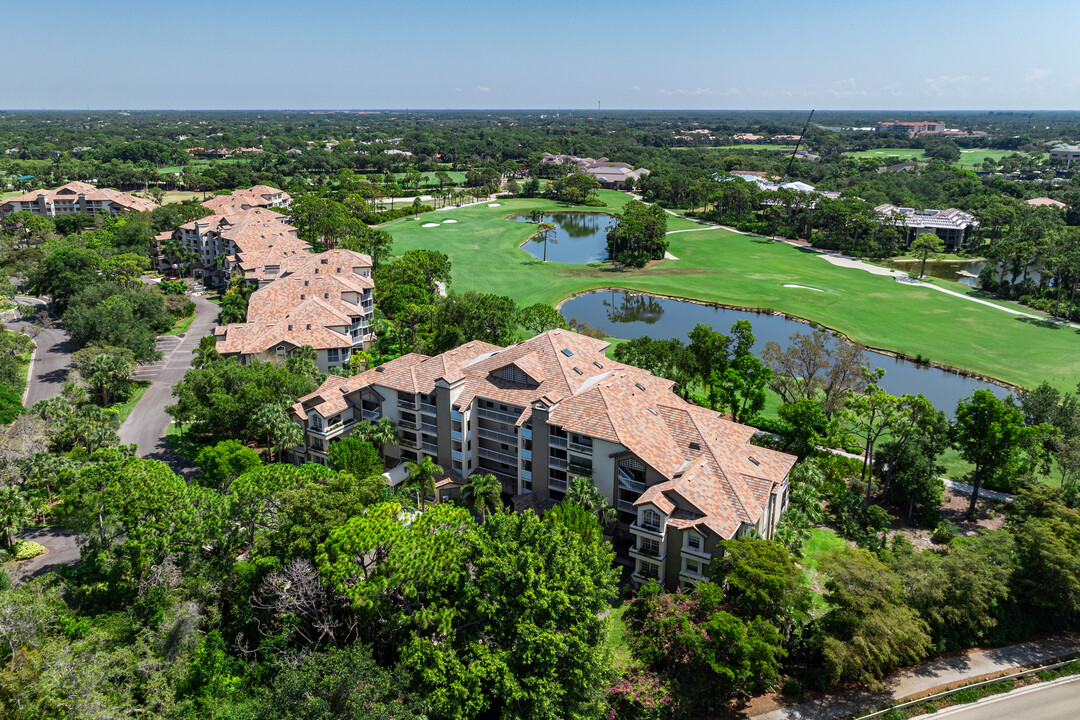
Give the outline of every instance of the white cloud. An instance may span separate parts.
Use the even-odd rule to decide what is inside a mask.
[[[662,88],[658,90],[659,94],[663,95],[668,96],[672,95],[672,91]]]
[[[636,86],[632,86],[631,89],[634,92],[640,92],[641,89],[640,86],[634,85]]]
[[[486,93],[491,91],[491,88],[486,86],[477,85],[473,89],[474,92],[482,92]]]
[[[951,76],[941,75],[936,78],[924,79],[921,93],[925,96],[956,99],[961,98],[967,99],[991,96],[996,95],[996,90],[992,85],[989,77],[976,78],[969,75]]]
[[[462,92],[462,88],[458,87],[454,89],[456,90],[454,91],[458,92]]]
[[[698,87],[693,90],[689,90],[679,89],[676,92],[681,95],[709,95],[713,93],[710,89]]]
[[[1040,68],[1036,67],[1028,71],[1024,76],[1025,82],[1035,82],[1043,80],[1049,77],[1053,72],[1053,70],[1048,68]]]

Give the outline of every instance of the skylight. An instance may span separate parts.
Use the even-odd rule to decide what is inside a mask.
[[[570,357],[574,354],[571,350],[567,348],[563,348],[560,352],[566,356],[566,357]]]

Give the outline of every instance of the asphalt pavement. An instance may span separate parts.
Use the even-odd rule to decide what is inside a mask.
[[[1028,686],[1011,692],[992,696],[974,703],[952,707],[933,714],[920,716],[914,720],[949,718],[956,720],[1016,720],[1023,717],[1032,720],[1076,720],[1080,715],[1080,676],[1071,676],[1054,681]]]
[[[51,528],[31,528],[18,535],[18,539],[35,541],[44,546],[48,552],[35,558],[17,564],[12,579],[18,583],[27,581],[49,572],[60,566],[76,564],[80,557],[80,552],[73,535],[62,530]]]
[[[165,461],[177,472],[186,476],[198,471],[166,446],[165,435],[172,418],[163,409],[175,402],[172,391],[173,386],[183,378],[202,337],[212,334],[219,311],[219,307],[200,296],[192,296],[196,306],[196,317],[187,332],[182,335],[159,337],[158,348],[163,354],[162,360],[139,366],[132,378],[138,380],[148,380],[152,383],[119,430],[121,442],[125,444],[137,443],[139,456]]]
[[[36,346],[33,356],[33,365],[24,403],[27,408],[32,407],[36,402],[59,395],[71,366],[71,350],[65,330],[58,320],[54,320],[50,325],[39,332],[34,338]],[[40,298],[17,296],[15,299],[18,304],[39,307],[43,307],[48,303]],[[22,332],[32,323],[24,319],[14,318],[6,321],[6,325],[10,329]]]

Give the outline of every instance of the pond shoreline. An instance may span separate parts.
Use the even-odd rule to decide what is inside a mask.
[[[923,358],[921,362],[915,357],[893,350],[859,343],[840,331],[818,322],[800,316],[771,309],[706,301],[694,298],[628,289],[623,287],[610,286],[576,292],[560,300],[554,307],[558,312],[570,300],[597,293],[608,292],[621,292],[636,295],[645,295],[708,307],[781,317],[807,325],[813,329],[822,329],[853,344],[860,345],[871,351],[920,366],[931,367],[982,382],[994,384],[1013,392],[1024,390],[1021,386],[966,369],[957,367]]]

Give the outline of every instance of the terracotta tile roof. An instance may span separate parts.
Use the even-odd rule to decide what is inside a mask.
[[[215,211],[223,211],[227,209],[244,209],[256,207],[269,208],[275,202],[287,205],[291,203],[291,196],[283,191],[264,185],[257,185],[250,188],[235,190],[227,195],[216,195],[206,200],[201,204]],[[270,199],[276,196],[282,196],[276,200]]]
[[[279,345],[285,345],[288,350],[306,345],[318,350],[334,348],[352,348],[352,341],[348,335],[329,328],[312,324],[310,328],[305,325],[280,321],[276,322],[235,323],[215,328],[216,348],[222,355],[257,355],[271,350]]]
[[[147,200],[106,188],[99,188],[87,183],[76,181],[62,186],[54,190],[38,189],[13,198],[9,198],[5,203],[15,202],[26,203],[37,202],[40,196],[44,196],[48,202],[54,203],[58,200],[77,200],[81,194],[87,201],[107,201],[129,210],[138,211],[148,211],[157,208],[157,204]]]
[[[294,307],[308,300],[316,299],[344,317],[357,317],[367,313],[359,304],[359,295],[372,288],[373,284],[370,278],[364,278],[351,273],[339,275],[322,273],[317,275],[305,273],[279,277],[268,285],[255,291],[248,300],[248,321],[273,320],[284,316]],[[345,296],[354,294],[357,302],[349,302]]]
[[[554,330],[504,349],[477,340],[435,357],[411,353],[354,377],[348,382],[352,393],[374,384],[407,393],[431,393],[437,380],[464,383],[455,405],[463,408],[479,397],[524,408],[516,423],[523,424],[532,415],[531,403],[542,399],[550,405],[549,423],[565,430],[621,445],[668,480],[645,491],[638,503],[653,502],[687,526],[698,524],[730,538],[742,523],[755,524],[761,517],[773,488],[784,480],[797,458],[748,444],[756,430],[727,420],[720,414],[686,402],[672,392],[674,383],[639,369],[608,360],[602,352],[608,343],[564,330]],[[329,382],[303,401],[333,402],[341,392],[338,382]],[[526,373],[537,382],[523,383],[503,376],[508,365]]]

